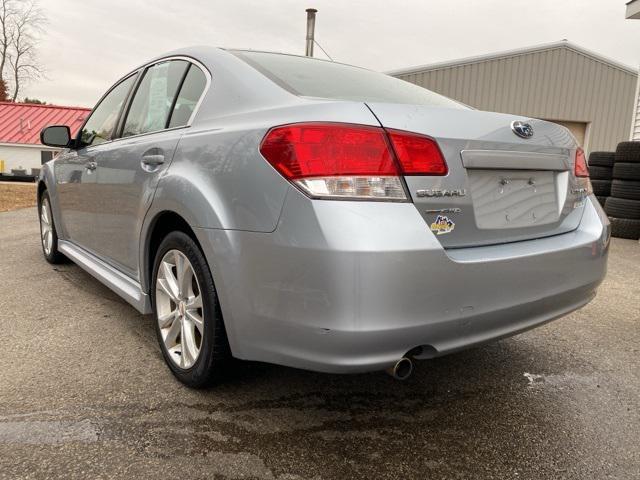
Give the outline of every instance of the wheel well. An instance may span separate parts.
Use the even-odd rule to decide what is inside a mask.
[[[147,260],[146,271],[148,281],[147,286],[151,284],[152,279],[154,262],[156,253],[163,239],[170,233],[174,231],[180,231],[190,236],[198,246],[202,250],[195,234],[190,226],[181,216],[174,212],[166,211],[159,214],[154,221],[148,238],[146,260]]]
[[[43,192],[47,189],[46,185],[44,181],[40,181],[37,186],[37,202],[39,207],[41,199]]]

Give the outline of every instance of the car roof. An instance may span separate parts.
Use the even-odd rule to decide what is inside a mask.
[[[174,50],[158,56],[148,61],[131,71],[128,75],[150,64],[172,57],[184,57],[195,60],[208,71],[211,78],[211,85],[204,98],[194,120],[194,124],[207,117],[229,115],[250,109],[259,109],[304,102],[304,100],[290,93],[275,83],[246,62],[237,57],[232,50],[205,45],[199,45]]]

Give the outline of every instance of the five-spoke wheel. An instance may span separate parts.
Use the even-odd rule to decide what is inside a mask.
[[[162,258],[156,281],[156,301],[157,319],[164,345],[168,352],[171,360],[179,367],[185,369],[192,367],[200,354],[205,327],[203,317],[201,290],[189,259],[178,250],[169,250]]]
[[[40,218],[41,236],[43,248],[45,255],[50,255],[53,247],[53,234],[54,236],[51,210],[48,196],[46,196],[42,199],[40,211]]]
[[[44,190],[40,196],[39,211],[38,210],[41,236],[41,243],[45,259],[50,263],[55,264],[61,263],[65,261],[64,255],[58,251],[58,238],[51,207],[51,202],[48,191]]]
[[[203,387],[211,384],[226,372],[231,354],[212,276],[207,262],[195,239],[185,232],[177,231],[168,234],[161,242],[155,254],[151,293],[156,323],[156,332],[164,358],[174,375],[185,384],[192,387]]]

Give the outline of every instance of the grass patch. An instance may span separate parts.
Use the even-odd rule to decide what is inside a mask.
[[[0,212],[4,212],[24,208],[36,206],[36,187],[35,183],[0,183]]]

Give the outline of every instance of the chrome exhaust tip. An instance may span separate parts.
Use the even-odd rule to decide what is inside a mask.
[[[413,370],[413,363],[411,359],[406,357],[404,357],[399,360],[393,366],[386,370],[387,373],[395,379],[401,381],[405,380],[412,374]]]

